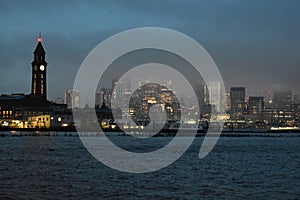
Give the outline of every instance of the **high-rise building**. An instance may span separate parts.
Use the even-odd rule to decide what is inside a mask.
[[[100,106],[104,105],[108,107],[111,107],[111,102],[112,90],[107,88],[103,88],[102,87],[101,92],[96,93],[95,99],[95,103],[96,107],[102,107]]]
[[[221,82],[211,82],[208,84],[209,92],[209,98],[210,104],[211,104],[214,109],[215,107],[216,112],[220,112],[225,103],[226,99],[222,99],[222,97],[225,95],[222,95],[225,91],[222,90],[222,87]]]
[[[101,92],[97,92],[95,95],[95,107],[98,108],[101,106],[102,102],[101,98],[102,100],[102,96]]]
[[[120,80],[116,81],[117,80],[113,80],[112,84],[112,88],[111,97],[108,97],[108,95],[106,95],[108,99],[112,99],[113,101],[113,106],[117,109],[121,109],[123,118],[128,118],[129,116],[128,103],[130,99],[131,95],[131,83],[128,77],[125,77]]]
[[[231,107],[230,118],[234,120],[242,120],[244,119],[245,105],[245,87],[231,87],[230,90],[230,101]]]
[[[249,114],[253,115],[262,114],[264,110],[264,97],[262,97],[250,96],[248,102],[248,110]]]
[[[31,92],[34,96],[38,96],[41,97],[46,100],[47,98],[47,86],[46,81],[47,83],[47,76],[46,78],[47,72],[47,63],[45,60],[45,55],[46,53],[42,45],[42,40],[41,36],[39,36],[38,41],[38,43],[34,52],[34,59],[32,63],[31,62],[32,68],[32,81]]]
[[[79,100],[79,91],[75,90],[69,90],[65,91],[65,104],[67,104],[67,107],[70,108],[78,108],[79,106],[80,101]]]
[[[197,94],[199,96],[202,98],[203,98],[204,105],[205,104],[210,104],[210,95],[208,87],[210,87],[205,84],[203,87],[203,93]]]
[[[225,97],[226,101],[225,99],[226,105],[226,112],[229,113],[231,109],[230,94],[231,93],[227,92],[225,93]]]
[[[273,96],[273,102],[272,100],[273,107],[274,109],[279,110],[290,111],[292,103],[293,103],[293,96],[292,91],[288,90],[276,90],[278,91],[274,91]]]
[[[149,83],[141,85],[133,94],[129,106],[131,111],[132,109],[132,114],[133,118],[137,121],[142,120],[150,122],[149,115],[150,108],[154,105],[159,105],[161,109],[160,111],[166,112],[168,120],[180,120],[180,111],[181,111],[179,102],[177,98],[170,88],[168,88],[159,84],[153,83]]]
[[[102,95],[102,104],[104,104],[109,107],[111,107],[111,100],[112,90],[107,88],[103,88],[101,93]]]

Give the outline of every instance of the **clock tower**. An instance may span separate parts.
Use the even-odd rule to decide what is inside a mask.
[[[45,55],[46,53],[42,45],[42,40],[41,36],[39,36],[37,45],[34,52],[34,59],[32,63],[32,79],[31,94],[42,97],[45,100],[47,100],[47,86],[46,81],[47,81],[46,77],[47,67],[47,63],[45,60]]]

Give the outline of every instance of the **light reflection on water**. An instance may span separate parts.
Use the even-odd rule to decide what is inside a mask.
[[[132,174],[115,171],[103,165],[92,157],[83,146],[78,137],[2,137],[0,141],[0,199],[77,199],[88,198],[93,199],[108,198],[115,199],[119,198],[124,199],[164,199],[168,198],[177,199],[222,198],[256,198],[295,199],[300,197],[300,137],[271,138],[265,137],[229,137],[221,138],[211,153],[203,159],[198,159],[198,154],[203,138],[196,138],[192,146],[181,158],[171,165],[161,170],[152,173],[140,174]],[[120,144],[126,149],[134,151],[143,148],[143,143],[133,142],[130,137],[114,137],[114,142]],[[153,138],[144,147],[146,151],[159,148],[167,143],[171,138]]]

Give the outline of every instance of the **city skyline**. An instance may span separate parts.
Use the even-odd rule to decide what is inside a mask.
[[[44,0],[0,0],[0,178],[0,199],[189,199],[299,199],[300,195],[300,86],[300,22],[300,0],[131,0],[66,0],[62,1]]]
[[[299,41],[299,25],[296,21],[299,17],[298,7],[299,2],[295,1],[262,1],[240,2],[236,1],[228,2],[219,1],[201,2],[173,2],[168,1],[156,3],[142,2],[130,2],[114,1],[105,4],[75,1],[74,3],[66,2],[55,3],[45,2],[39,5],[32,1],[22,2],[10,1],[1,3],[1,14],[2,23],[0,37],[1,50],[0,59],[1,73],[0,77],[1,83],[1,93],[9,94],[17,92],[30,93],[30,64],[38,33],[42,31],[43,42],[46,52],[46,58],[49,65],[48,94],[51,101],[59,97],[63,97],[65,90],[71,89],[78,68],[85,57],[96,45],[108,37],[126,29],[145,26],[160,26],[180,31],[190,36],[202,44],[207,50],[215,61],[223,77],[227,91],[232,86],[243,86],[247,88],[247,95],[257,95],[261,92],[270,91],[277,87],[289,88],[299,95],[298,81],[299,67],[300,62],[296,52],[300,52]],[[77,16],[79,10],[84,17]],[[81,9],[83,7],[87,8],[88,12]]]
[[[234,87],[244,87],[245,89],[245,100],[252,96],[261,96],[265,98],[266,101],[268,98],[272,98],[274,93],[279,92],[286,91],[290,91],[293,95],[297,95],[298,96],[299,95],[295,93],[289,88],[283,88],[277,85],[272,90],[264,91],[256,91],[259,92],[255,94],[251,94],[247,93],[246,87],[242,85],[231,85],[233,86],[228,86],[225,92],[225,93],[229,93],[231,88]],[[69,100],[66,100],[66,96],[67,92],[72,91],[72,88],[67,89],[63,90],[63,97],[58,96],[53,98],[54,99],[49,99],[50,101],[62,103],[67,104],[71,108]],[[194,82],[194,86],[196,90],[200,87],[205,87],[210,88],[209,91],[211,90],[212,84],[215,84],[214,88],[216,88],[216,91],[220,92],[218,86],[214,83],[206,83],[205,82],[206,86],[202,84],[198,85],[199,82]],[[31,93],[30,92],[26,93],[27,92],[17,90],[10,93],[1,93],[0,91],[0,94],[11,95],[9,94],[34,94],[33,85],[31,85]],[[43,40],[42,36],[41,38],[41,34],[40,32],[37,38],[37,40],[38,44],[33,54],[34,54],[34,59],[36,56],[35,52],[36,53],[37,49]],[[84,106],[90,102],[88,101],[79,103],[79,99],[78,99],[75,107]],[[208,94],[212,102],[211,102],[214,106],[215,98],[213,94],[212,94]],[[108,89],[113,90],[113,85],[112,83],[111,88],[107,85],[110,85],[106,83],[105,87],[101,87]],[[172,84],[172,80],[170,79],[171,80],[166,80],[166,83]],[[111,82],[118,81],[113,78],[108,82]],[[217,100],[219,104],[220,102],[219,106],[222,104],[220,100]],[[117,63],[114,67],[119,67]],[[130,85],[131,79],[130,81],[130,77],[128,80]],[[205,98],[205,94],[203,94],[203,99]],[[43,47],[41,47],[43,52],[44,51]],[[45,59],[45,55],[44,54],[43,59]],[[61,100],[60,99],[65,99],[61,102]],[[147,80],[151,82],[151,79]],[[185,95],[181,95],[182,98]],[[45,81],[45,85],[46,83],[48,81]],[[97,91],[98,93],[102,91]],[[221,101],[225,101],[225,98],[224,100]],[[172,76],[171,74],[170,77]]]

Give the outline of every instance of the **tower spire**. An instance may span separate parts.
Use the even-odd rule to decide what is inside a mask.
[[[39,32],[38,42],[42,42],[41,32]]]

